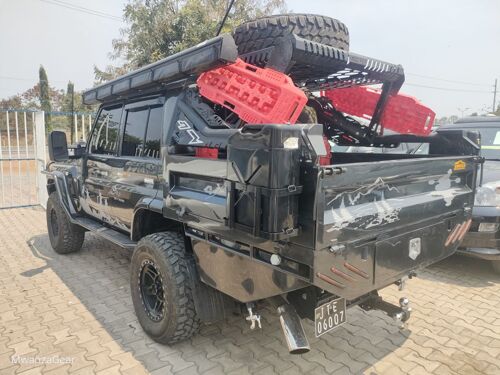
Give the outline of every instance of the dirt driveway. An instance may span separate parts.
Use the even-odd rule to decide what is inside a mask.
[[[128,279],[129,254],[88,234],[82,251],[68,256],[57,255],[50,249],[45,226],[45,212],[39,208],[0,209],[0,374],[130,373],[187,374],[255,373],[264,374],[280,373],[293,374],[353,373],[382,374],[410,373],[415,374],[500,374],[500,276],[494,274],[487,263],[459,257],[453,257],[433,266],[408,283],[407,289],[402,294],[394,287],[387,288],[382,295],[395,303],[403,294],[410,298],[414,312],[407,330],[399,330],[393,321],[379,312],[366,313],[356,307],[348,311],[348,324],[319,339],[313,339],[311,323],[306,325],[312,349],[307,355],[293,356],[288,354],[276,314],[270,310],[263,311],[263,330],[251,331],[243,318],[235,317],[224,323],[203,327],[200,334],[189,341],[172,347],[159,345],[144,335],[135,317],[130,298]]]

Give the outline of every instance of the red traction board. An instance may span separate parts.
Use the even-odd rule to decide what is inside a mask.
[[[260,68],[246,63],[238,58],[235,63],[218,68],[202,73],[196,81],[201,95],[213,102],[229,109],[235,113],[244,121],[251,124],[276,124],[295,123],[307,102],[307,98],[304,92],[295,86],[291,78],[283,73],[267,68]]]
[[[380,122],[385,129],[389,129],[401,134],[427,135],[431,132],[435,117],[435,112],[418,101],[416,98],[402,94],[398,94],[389,98],[381,118]],[[362,86],[355,86],[347,88],[335,89],[324,91],[320,94],[331,100],[336,109],[347,114],[364,118],[370,119],[374,112],[377,103],[380,98],[380,90]]]

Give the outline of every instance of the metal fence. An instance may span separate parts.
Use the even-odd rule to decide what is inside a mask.
[[[41,172],[45,167],[47,160],[47,154],[46,135],[49,130],[63,130],[67,135],[68,143],[73,143],[85,140],[90,131],[93,115],[89,113],[80,113],[50,112],[46,114],[42,111],[20,110],[0,110],[0,209],[37,205],[45,206],[47,195],[45,187],[45,177]],[[49,123],[45,122],[46,117],[50,119]]]
[[[32,188],[37,185],[37,180],[35,156],[36,133],[35,126],[35,112],[4,111],[0,113],[0,208],[4,208],[24,206],[38,204],[37,190]]]
[[[65,112],[49,112],[46,114],[50,117],[50,122],[46,124],[48,130],[61,130],[65,132],[67,136],[68,143],[75,143],[85,141],[90,132],[94,115],[93,113],[85,113],[79,112],[75,113]]]

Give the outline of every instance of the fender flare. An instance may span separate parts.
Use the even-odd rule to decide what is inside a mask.
[[[130,231],[130,239],[135,238],[136,232],[136,228],[135,224],[137,216],[143,211],[148,211],[160,214],[163,214],[162,209],[163,201],[161,198],[153,197],[155,198],[147,197],[142,197],[137,203],[134,208],[131,224]]]
[[[67,183],[66,175],[60,171],[52,171],[47,173],[47,175],[53,178],[54,183],[58,197],[66,214],[71,222],[75,222],[74,218],[77,214],[77,212],[72,201],[70,197],[69,190]]]

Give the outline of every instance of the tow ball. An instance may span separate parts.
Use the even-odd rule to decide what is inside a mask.
[[[394,318],[398,323],[404,327],[405,323],[408,321],[411,316],[411,312],[412,310],[410,306],[409,305],[409,300],[407,297],[403,297],[399,299],[399,304],[402,311],[398,313],[394,316]]]
[[[378,310],[382,311],[395,320],[401,328],[406,328],[406,322],[410,319],[412,308],[411,310],[409,299],[405,297],[400,298],[399,303],[399,307],[395,305],[383,300],[379,295],[376,295],[359,304],[362,309],[366,311],[374,310]]]

